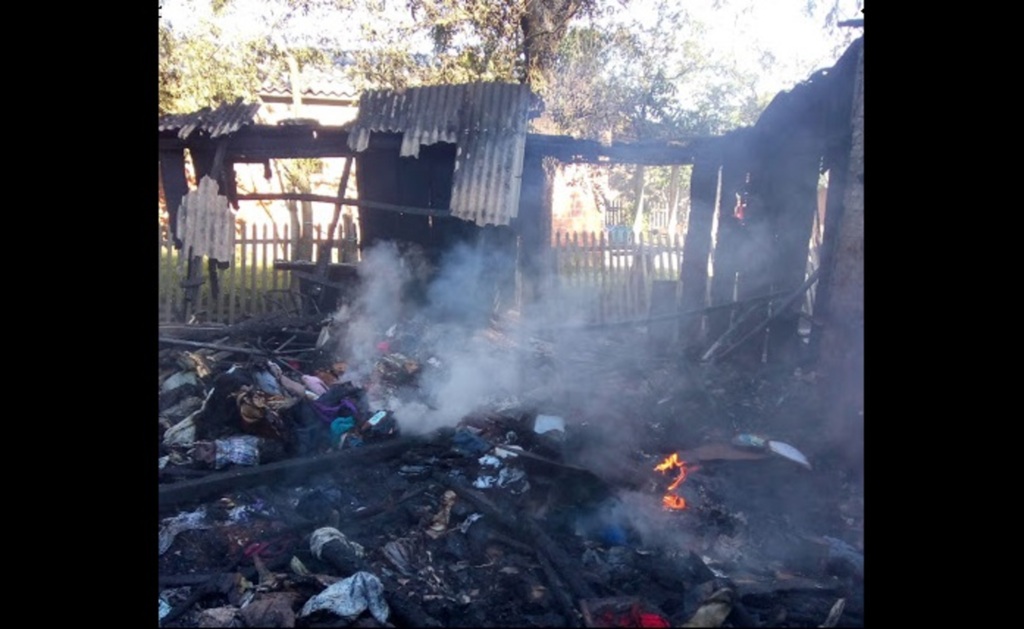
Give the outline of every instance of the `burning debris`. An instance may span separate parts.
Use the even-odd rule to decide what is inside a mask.
[[[665,494],[662,499],[662,503],[666,509],[675,510],[681,510],[686,508],[686,502],[684,498],[673,493],[683,482],[688,474],[688,470],[685,462],[679,459],[678,453],[673,453],[663,461],[653,468],[656,471],[665,473],[678,468],[677,476],[668,487]]]
[[[863,570],[859,512],[843,507],[858,496],[855,483],[829,464],[829,452],[813,449],[813,431],[782,423],[766,426],[766,418],[793,416],[808,384],[802,378],[784,377],[753,391],[723,363],[697,376],[666,359],[638,353],[637,330],[583,331],[546,337],[529,317],[494,313],[483,325],[434,318],[432,312],[454,313],[450,303],[408,307],[401,263],[379,251],[367,258],[395,268],[365,270],[359,299],[331,318],[300,326],[276,326],[258,336],[223,334],[212,347],[162,353],[160,408],[160,620],[162,626],[783,626],[861,626]],[[807,455],[785,442],[753,436],[774,433],[806,448]]]

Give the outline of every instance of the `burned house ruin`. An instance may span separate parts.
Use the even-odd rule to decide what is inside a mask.
[[[160,327],[160,626],[384,626],[790,627],[863,626],[863,40],[859,38],[832,67],[774,98],[755,126],[712,137],[612,145],[527,131],[537,103],[526,86],[482,83],[363,93],[356,121],[340,128],[307,122],[274,126],[254,123],[258,106],[242,103],[160,119],[160,173],[168,205],[170,233],[184,255],[186,298],[233,264],[225,210],[240,203],[284,198],[334,204],[337,225],[343,207],[358,207],[359,255],[332,262],[333,228],[315,257],[274,261],[309,298],[301,310],[265,314],[228,325],[167,324]],[[653,288],[646,317],[596,323],[576,320],[548,305],[558,295],[551,228],[551,163],[692,164],[690,215],[678,281]],[[234,167],[278,159],[330,157],[347,159],[338,195],[239,193]],[[817,268],[807,267],[821,176],[830,173]],[[185,169],[186,149],[201,183],[191,191]],[[798,307],[813,286],[813,311]],[[354,175],[359,198],[345,196]]]

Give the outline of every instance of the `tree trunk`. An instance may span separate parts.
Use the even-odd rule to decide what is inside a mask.
[[[566,32],[569,22],[589,0],[526,0],[523,13],[520,19],[520,28],[523,38],[522,45],[525,61],[525,71],[524,82],[534,88],[534,92],[543,92],[546,85],[547,77],[554,61],[558,47]]]
[[[638,241],[643,229],[644,198],[645,178],[645,165],[639,164],[634,172],[633,184],[634,192],[634,197],[636,200],[636,213],[634,218],[633,229],[634,234]]]
[[[295,260],[312,260],[313,240],[313,226],[314,222],[312,204],[308,201],[301,201],[301,230],[296,231],[299,236],[295,256]],[[292,118],[300,118],[302,114],[302,91],[300,67],[295,56],[289,53],[286,58],[288,65],[292,96]],[[308,179],[308,174],[305,165],[300,163],[292,172],[292,184],[297,192],[308,193],[312,192]],[[294,201],[288,206],[294,215]],[[297,221],[293,220],[293,225]]]

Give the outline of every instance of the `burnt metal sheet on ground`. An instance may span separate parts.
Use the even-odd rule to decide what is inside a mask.
[[[494,83],[473,83],[412,88],[402,91],[368,91],[361,96],[358,116],[349,136],[349,147],[360,152],[368,147],[371,132],[403,133],[400,156],[418,158],[420,146],[444,142],[457,144],[452,190],[451,216],[481,225],[508,225],[518,212],[527,124],[532,96],[526,85]]]

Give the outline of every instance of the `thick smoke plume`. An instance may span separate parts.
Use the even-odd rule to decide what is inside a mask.
[[[402,250],[391,242],[381,242],[368,250],[360,266],[360,288],[354,302],[341,308],[334,318],[345,330],[338,353],[349,362],[349,375],[358,385],[369,383],[378,360],[396,345],[399,352],[413,351],[422,368],[415,389],[370,393],[381,396],[371,402],[394,413],[404,431],[414,434],[456,424],[460,419],[499,396],[515,396],[520,390],[520,363],[515,352],[509,350],[510,336],[497,343],[484,333],[498,312],[498,298],[511,302],[511,295],[500,293],[498,275],[514,270],[514,260],[477,247],[460,245],[447,252],[435,266],[414,249]],[[410,333],[400,343],[396,336]]]

